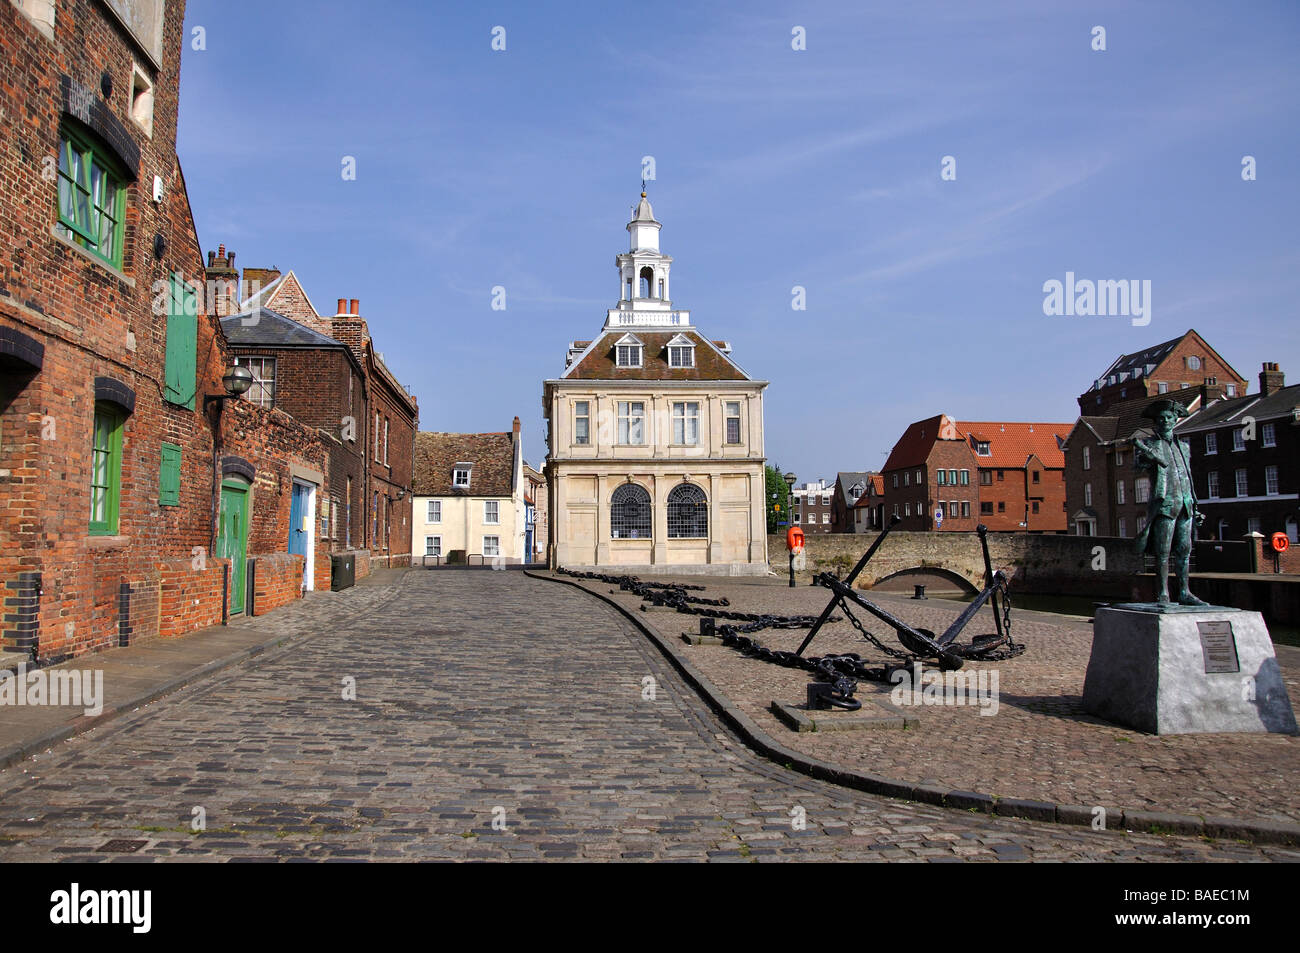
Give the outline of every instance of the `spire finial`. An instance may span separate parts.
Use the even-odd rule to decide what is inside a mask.
[[[641,181],[641,198],[647,198],[646,187],[646,180],[643,178]]]

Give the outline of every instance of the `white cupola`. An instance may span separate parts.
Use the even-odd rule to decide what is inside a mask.
[[[629,234],[629,250],[615,257],[620,279],[620,299],[617,307],[608,311],[606,327],[654,326],[669,327],[690,326],[689,312],[673,309],[670,295],[670,271],[672,258],[660,252],[659,239],[661,223],[656,220],[646,192],[642,191],[626,227]]]

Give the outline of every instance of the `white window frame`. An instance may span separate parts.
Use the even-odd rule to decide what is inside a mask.
[[[1265,495],[1270,496],[1274,496],[1279,495],[1279,468],[1275,465],[1270,465],[1265,467],[1264,471],[1265,479]]]
[[[1234,474],[1234,488],[1236,497],[1245,497],[1249,495],[1249,488],[1248,471],[1243,468],[1238,468]]]
[[[1240,452],[1245,450],[1244,428],[1233,428],[1232,435],[1233,446],[1232,448],[1233,452]]]
[[[822,524],[829,524],[831,520],[829,513],[822,513]]]
[[[1217,448],[1217,434],[1213,432],[1207,432],[1205,435],[1205,455],[1216,455],[1218,451]]]
[[[1084,486],[1084,506],[1092,506],[1092,488],[1090,482],[1086,482]]]
[[[646,444],[646,434],[645,401],[617,401],[618,419],[618,444],[622,446],[642,446]],[[634,429],[638,431],[640,439],[635,441],[631,439]]]
[[[442,521],[441,500],[428,500],[426,510],[426,523],[435,524],[440,524]]]
[[[483,521],[484,525],[500,525],[500,502],[497,500],[483,500]]]
[[[1220,498],[1220,490],[1219,475],[1218,471],[1209,471],[1207,474],[1207,498],[1212,499],[1216,499]]]
[[[1139,504],[1149,502],[1150,490],[1150,479],[1146,477],[1135,478],[1134,491],[1134,502]]]
[[[639,368],[643,366],[643,345],[637,344],[617,344],[616,349],[616,367]]]
[[[1086,446],[1082,448],[1082,470],[1090,470],[1091,466],[1090,457],[1090,447]]]
[[[501,555],[500,546],[500,535],[484,535],[482,538],[482,555],[485,557],[498,557]],[[491,548],[493,551],[489,552],[489,540],[493,541]]]
[[[574,402],[574,445],[586,446],[590,444],[590,400],[579,400]],[[585,433],[580,433],[578,424],[581,420],[585,425]]]
[[[1123,506],[1126,502],[1125,489],[1125,482],[1122,480],[1118,480],[1116,486],[1116,503]]]
[[[471,485],[472,475],[472,466],[457,465],[453,469],[453,487],[458,488],[467,488]],[[461,478],[463,473],[463,483]]]
[[[673,368],[695,368],[694,355],[694,346],[690,345],[676,345],[668,347],[669,355],[669,366]]]
[[[1262,423],[1261,432],[1261,447],[1276,447],[1276,435],[1275,424],[1271,422]]]
[[[425,535],[425,557],[442,557],[442,539],[441,535]],[[430,549],[436,550],[430,553]]]
[[[743,441],[741,410],[741,403],[737,401],[724,402],[724,439],[728,445],[740,445]],[[730,424],[733,419],[735,423],[736,438],[733,442],[730,438]]]
[[[699,401],[672,402],[673,445],[682,446],[698,446],[700,442]]]

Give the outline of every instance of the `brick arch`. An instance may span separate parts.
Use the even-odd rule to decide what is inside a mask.
[[[917,566],[890,573],[874,581],[872,585],[873,590],[881,588],[888,582],[901,580],[905,583],[903,589],[915,584],[937,585],[936,580],[954,583],[958,589],[967,594],[974,594],[980,591],[967,577],[957,572],[941,567]]]

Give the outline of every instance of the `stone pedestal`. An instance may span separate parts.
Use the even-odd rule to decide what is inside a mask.
[[[1161,607],[1145,603],[1098,608],[1094,622],[1094,639],[1084,687],[1083,704],[1087,712],[1120,725],[1153,734],[1213,732],[1262,732],[1297,733],[1297,723],[1264,621],[1259,613],[1220,607]]]

